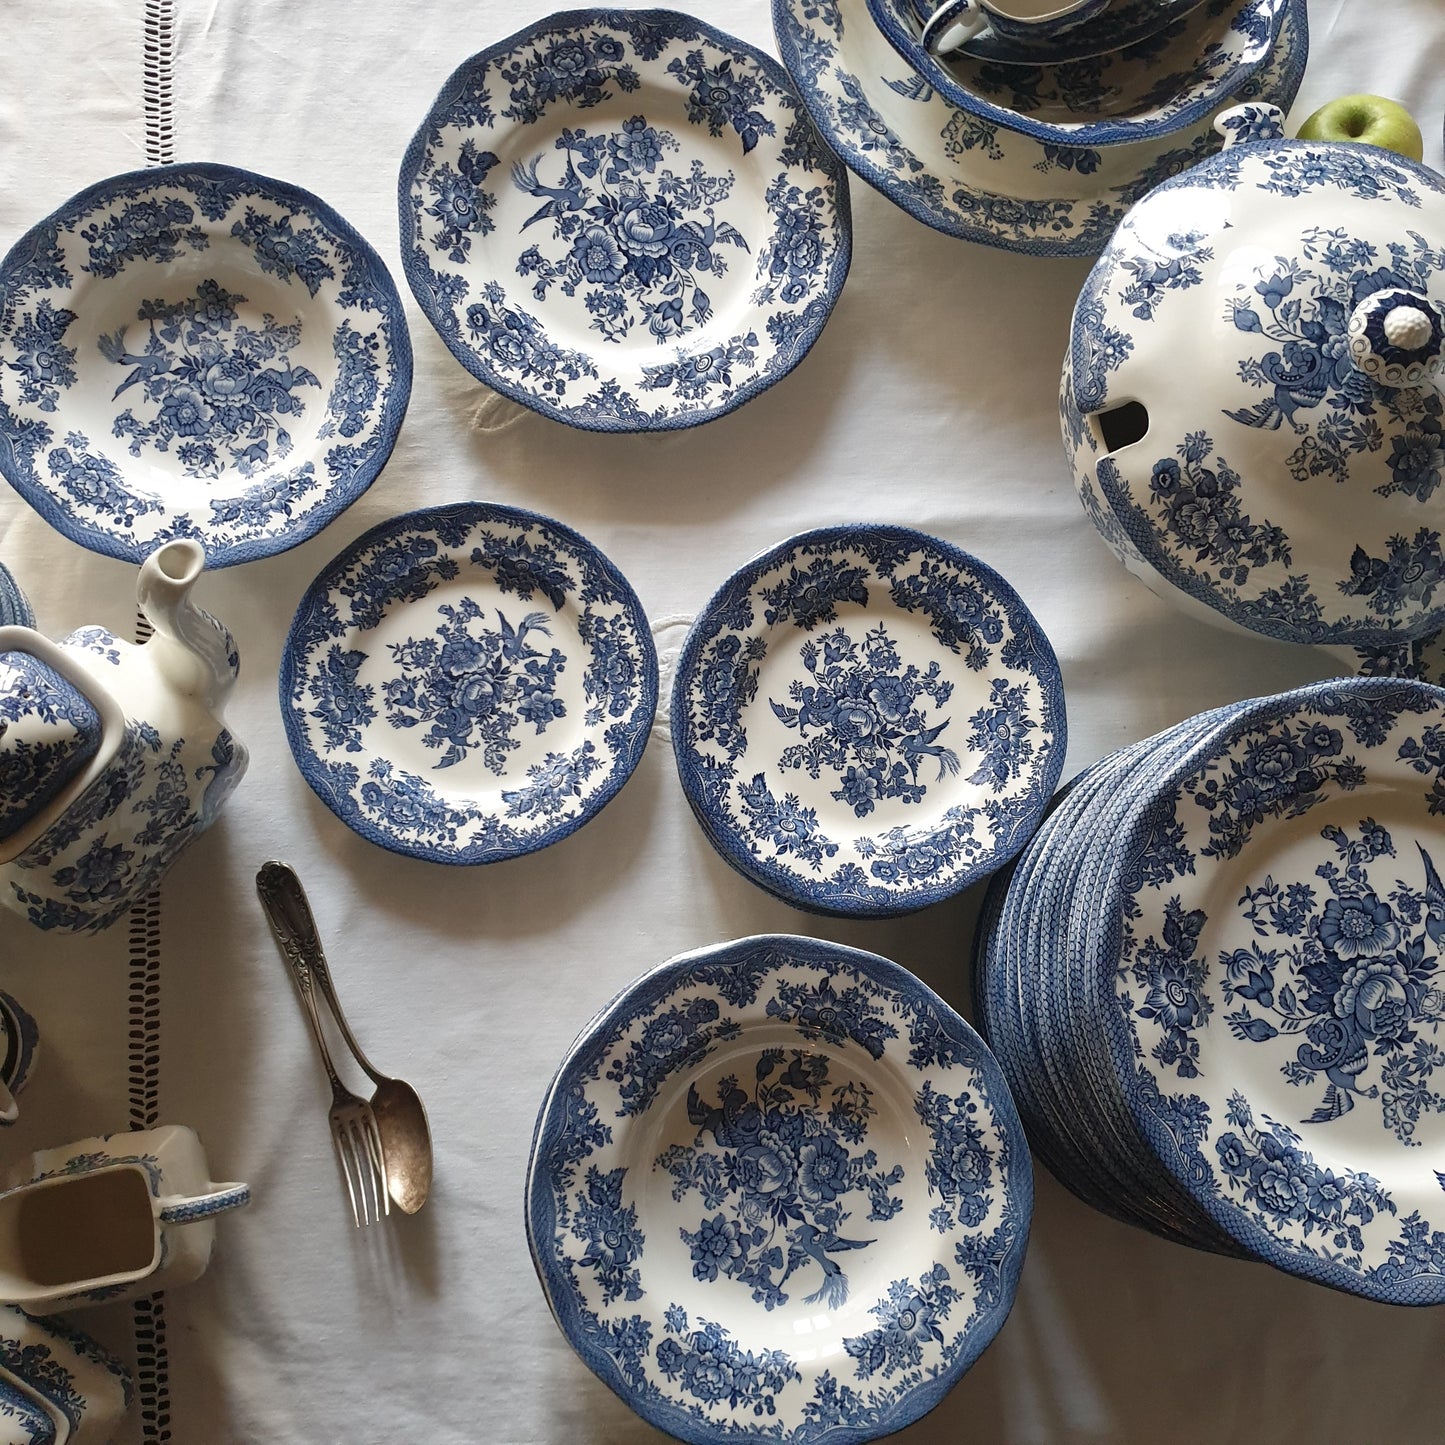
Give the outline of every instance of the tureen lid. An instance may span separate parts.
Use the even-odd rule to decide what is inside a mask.
[[[0,649],[0,840],[10,837],[47,807],[94,756],[101,742],[103,724],[95,706],[68,680],[28,651]]]
[[[1148,193],[1127,216],[1088,279],[1074,315],[1070,356],[1073,402],[1093,437],[1098,489],[1134,545],[1164,578],[1250,628],[1292,640],[1367,643],[1418,636],[1445,626],[1445,407],[1435,383],[1445,359],[1445,179],[1375,146],[1280,140],[1276,111],[1255,105],[1221,118],[1228,148]]]

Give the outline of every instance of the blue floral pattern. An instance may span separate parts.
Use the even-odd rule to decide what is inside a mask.
[[[0,839],[10,838],[37,816],[85,766],[101,744],[101,721],[89,701],[65,678],[37,658],[22,652],[0,653]]]
[[[529,851],[565,836],[594,814],[624,783],[641,753],[656,701],[656,656],[640,606],[626,581],[587,542],[568,529],[527,512],[480,504],[465,504],[401,516],[373,530],[331,563],[302,600],[286,647],[282,687],[289,741],[303,773],[336,814],[364,836],[396,850],[447,861],[481,862]]]
[[[1443,810],[1445,768],[1438,692],[1415,684],[1384,680],[1318,685],[1298,697],[1258,702],[1192,773],[1165,787],[1131,832],[1117,996],[1138,1050],[1128,1066],[1136,1118],[1178,1154],[1180,1177],[1239,1242],[1286,1267],[1374,1297],[1408,1303],[1436,1297],[1445,1266],[1445,1232],[1429,1224],[1439,1188],[1424,1149],[1445,1111],[1436,1073],[1444,1064],[1445,993],[1438,980],[1438,943],[1445,934],[1445,896],[1425,821]],[[1236,1084],[1243,1070],[1252,1083],[1247,1097]]]
[[[932,1407],[983,1349],[1009,1309],[1032,1204],[1027,1149],[992,1058],[962,1021],[904,971],[884,960],[812,939],[752,938],[681,958],[643,976],[592,1025],[570,1052],[542,1110],[529,1171],[528,1236],[554,1313],[582,1358],[647,1420],[684,1438],[721,1430],[745,1438],[821,1441],[842,1426],[894,1431]],[[900,1079],[915,1101],[910,1120],[893,1113]],[[794,1324],[806,1319],[818,1350],[798,1351]]]
[[[73,539],[108,554],[139,562],[160,543],[183,535],[204,541],[213,568],[282,550],[310,537],[367,488],[387,459],[404,413],[411,381],[411,352],[401,302],[380,258],[338,215],[305,191],[228,167],[198,163],[119,176],[76,197],[17,243],[0,268],[0,468],[13,486]],[[93,356],[80,355],[73,309],[63,304],[83,272],[104,284],[109,315],[134,318],[95,338]],[[166,478],[205,480],[205,488],[171,487]],[[318,346],[333,359],[325,368],[315,361]],[[139,473],[126,458],[146,459]],[[94,435],[93,420],[111,435]]]
[[[1064,718],[1055,662],[1045,639],[1009,586],[976,560],[924,535],[891,528],[845,528],[803,535],[763,555],[725,584],[693,629],[679,662],[672,715],[673,739],[685,788],[711,839],[750,877],[786,898],[823,911],[870,913],[899,911],[947,895],[1012,855],[1057,777]],[[758,677],[770,657],[774,684],[761,696]]]
[[[1431,172],[1383,152],[1276,139],[1239,144],[1164,185],[1125,222],[1086,283],[1076,313],[1061,412],[1078,488],[1093,519],[1118,554],[1244,626],[1284,640],[1382,647],[1437,631],[1445,617],[1445,555],[1433,502],[1445,477],[1445,406],[1433,387],[1386,387],[1360,369],[1351,355],[1350,324],[1357,307],[1421,296],[1428,316],[1445,281],[1445,249],[1432,242],[1428,216],[1445,216],[1445,184]],[[1173,363],[1173,339],[1215,324],[1220,306],[1235,342],[1208,375],[1207,401],[1186,390],[1178,404],[1148,380]],[[1105,444],[1102,423],[1117,399],[1138,402],[1149,414],[1149,446]],[[1192,192],[1206,215],[1215,189],[1238,196],[1229,228],[1178,229]],[[1315,535],[1313,487],[1349,485],[1339,505],[1350,520],[1327,539]]]
[[[424,309],[463,366],[512,398],[577,426],[608,430],[685,427],[728,411],[793,368],[822,328],[846,273],[850,246],[845,172],[817,141],[775,62],[685,16],[600,12],[541,24],[463,64],[418,132],[403,167],[403,250],[408,278]],[[647,86],[630,115],[588,124],[587,110]],[[583,350],[560,340],[589,334],[595,343]]]
[[[953,106],[879,37],[867,0],[777,0],[773,19],[781,56],[819,130],[856,173],[913,216],[944,233],[1011,250],[1040,255],[1097,255],[1134,202],[1161,182],[1218,150],[1221,143],[1207,117],[1180,129],[1150,165],[1131,164],[1126,175],[1107,164],[1108,151],[1086,141],[1071,145],[1053,134],[1037,139],[1016,133],[1017,117],[972,115]],[[1302,78],[1306,47],[1303,0],[1290,0],[1281,11],[1276,41],[1266,62],[1244,84],[1237,100],[1253,96],[1288,107]],[[1058,194],[1039,198],[1036,172],[1053,176]]]

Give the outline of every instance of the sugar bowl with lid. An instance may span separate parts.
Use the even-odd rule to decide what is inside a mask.
[[[1284,140],[1278,110],[1253,104],[1220,117],[1225,150],[1154,189],[1129,212],[1087,280],[1074,314],[1061,394],[1064,437],[1085,509],[1118,556],[1154,590],[1207,617],[1283,640],[1379,648],[1414,640],[1445,627],[1445,409],[1437,384],[1445,341],[1445,178],[1395,154],[1361,144]]]

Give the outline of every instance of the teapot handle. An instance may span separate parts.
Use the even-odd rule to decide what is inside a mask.
[[[249,1186],[241,1183],[227,1183],[214,1186],[211,1192],[196,1196],[162,1196],[157,1200],[159,1222],[163,1224],[182,1225],[213,1216],[226,1210],[244,1206],[250,1202],[251,1194]]]

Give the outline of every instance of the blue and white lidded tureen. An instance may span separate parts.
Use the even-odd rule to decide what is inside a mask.
[[[1436,385],[1445,335],[1445,179],[1395,154],[1363,144],[1285,141],[1273,107],[1247,106],[1220,118],[1226,150],[1156,188],[1132,209],[1092,272],[1075,311],[1060,400],[1064,434],[1085,508],[1115,552],[1153,589],[1202,613],[1283,640],[1376,647],[1418,639],[1445,626],[1445,404]]]

